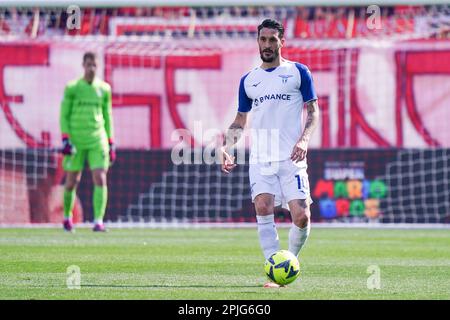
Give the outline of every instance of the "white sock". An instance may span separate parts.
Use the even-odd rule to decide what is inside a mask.
[[[103,224],[103,220],[101,219],[96,219],[98,220],[94,220],[94,224],[102,225]]]
[[[292,224],[291,228],[289,232],[289,251],[295,255],[297,257],[299,253],[306,241],[310,233],[310,222],[306,227],[302,228],[297,227],[295,224]]]
[[[267,259],[274,253],[279,250],[279,239],[274,220],[274,214],[264,216],[256,216],[257,220],[257,224],[260,243],[262,249],[265,257]]]

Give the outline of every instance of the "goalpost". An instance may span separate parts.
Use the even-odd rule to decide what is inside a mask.
[[[342,2],[283,1],[274,6],[265,1],[230,3],[220,6],[210,1],[154,1],[128,1],[77,1],[81,11],[79,28],[67,29],[69,1],[41,2],[3,1],[0,13],[0,224],[23,223],[59,223],[62,216],[62,185],[64,174],[61,167],[59,120],[59,105],[65,83],[81,74],[81,55],[87,50],[94,50],[99,56],[98,74],[112,85],[118,159],[108,174],[110,190],[106,220],[123,224],[199,226],[209,224],[235,225],[255,220],[248,181],[248,163],[239,165],[230,176],[223,175],[217,165],[206,163],[201,154],[207,146],[216,144],[236,113],[237,89],[240,77],[259,61],[255,39],[257,24],[266,17],[275,17],[285,23],[287,42],[282,54],[286,58],[304,63],[311,68],[318,89],[321,121],[309,149],[309,171],[313,196],[313,221],[328,223],[450,223],[450,131],[445,120],[450,118],[449,110],[450,44],[450,6],[439,1],[418,2],[412,6],[403,5],[402,1],[378,2],[381,6],[369,8],[361,3]],[[91,221],[92,215],[90,176],[85,172],[79,189],[75,212],[76,222]],[[171,154],[182,132],[187,133],[185,143],[192,146],[192,163],[175,165]],[[289,222],[289,213],[281,208],[277,213],[278,222]],[[248,140],[243,139],[239,145],[241,151],[248,147]]]

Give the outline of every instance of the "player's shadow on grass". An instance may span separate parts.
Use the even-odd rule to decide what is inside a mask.
[[[89,287],[96,288],[258,288],[263,286],[261,285],[205,285],[162,285],[158,284],[140,285],[118,285],[110,284],[112,285],[104,284],[106,285],[89,284],[85,284],[80,287],[91,288]]]

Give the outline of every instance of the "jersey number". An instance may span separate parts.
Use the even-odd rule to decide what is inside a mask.
[[[306,177],[302,177],[299,175],[295,175],[295,177],[297,180],[298,189],[301,190],[305,189],[309,189],[308,182],[306,179]]]
[[[301,190],[302,188],[302,180],[300,176],[301,175],[295,175],[296,179],[297,177],[298,189]]]

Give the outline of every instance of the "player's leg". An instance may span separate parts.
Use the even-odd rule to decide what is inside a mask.
[[[280,250],[279,243],[279,239],[274,219],[274,207],[275,195],[268,193],[261,193],[254,198],[254,202],[256,213],[258,232],[260,245],[263,251],[265,259],[268,259],[274,253]],[[264,288],[278,288],[282,286],[271,281],[269,281],[264,284]]]
[[[94,231],[106,231],[105,226],[104,228],[103,220],[106,210],[108,196],[107,181],[107,171],[109,164],[109,156],[107,150],[99,149],[89,150],[88,159],[92,174],[93,184],[94,184],[93,199]]]
[[[289,248],[288,250],[297,256],[304,245],[309,236],[310,232],[310,207],[308,199],[296,199],[289,201],[289,205],[292,218],[292,225],[289,232]]]
[[[63,226],[66,231],[73,231],[73,223],[72,219],[74,206],[76,197],[76,191],[81,178],[83,168],[85,159],[85,152],[79,149],[76,154],[69,156],[65,156],[63,160],[63,168],[66,173],[63,200],[64,215],[64,219]]]
[[[255,197],[254,202],[256,213],[257,225],[260,244],[264,255],[265,259],[269,258],[273,253],[279,250],[279,240],[277,231],[276,226],[274,220],[274,195],[267,193],[262,193]]]
[[[281,191],[277,175],[278,165],[274,166],[269,164],[251,163],[250,165],[249,176],[251,188],[252,201],[254,202],[256,214],[258,232],[260,245],[264,255],[265,259],[267,259],[274,253],[280,249],[279,244],[279,239],[274,219],[274,206],[280,204],[281,204]],[[280,285],[270,281],[264,284],[264,288],[279,288]]]
[[[289,251],[297,256],[304,245],[310,233],[310,202],[311,204],[308,177],[305,167],[300,164],[296,164],[289,160],[282,162],[280,173],[280,179],[282,191],[285,196],[289,206],[292,219],[292,224],[289,233]]]
[[[279,240],[274,218],[274,205],[275,195],[280,193],[279,191],[278,180],[274,174],[271,174],[264,170],[267,165],[261,164],[250,164],[249,176],[250,180],[252,197],[255,207],[259,239],[261,248],[266,259],[275,252],[279,250]]]
[[[94,231],[104,231],[103,219],[105,214],[107,203],[108,194],[107,185],[107,171],[104,169],[96,169],[92,170],[92,174],[94,186],[93,195],[94,220]]]
[[[73,231],[73,210],[75,202],[76,196],[76,190],[81,178],[81,172],[66,172],[66,177],[63,198],[63,203],[64,213],[63,228],[67,231]]]

